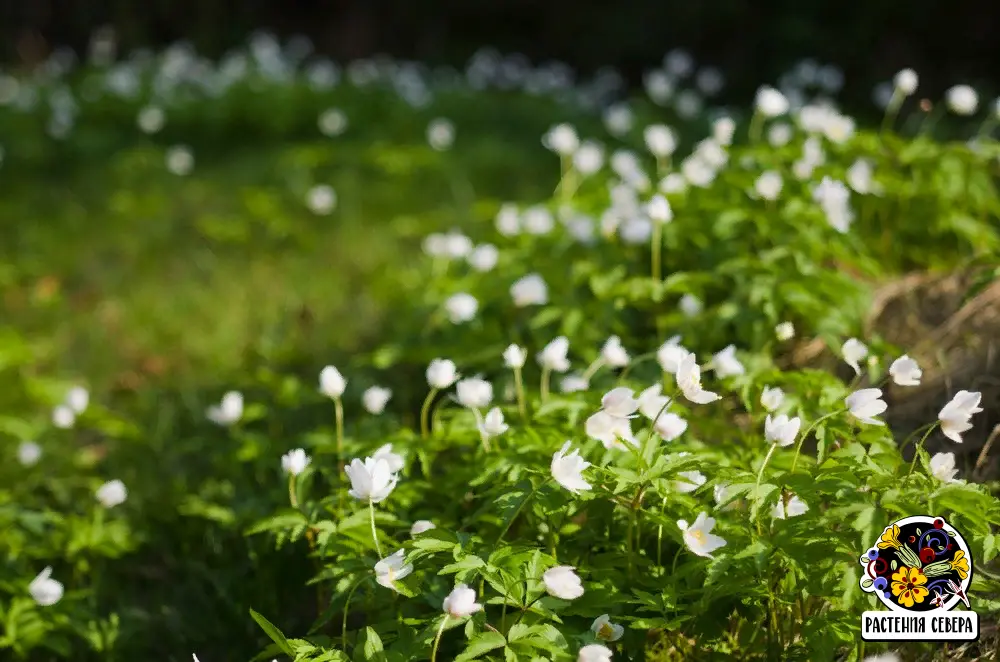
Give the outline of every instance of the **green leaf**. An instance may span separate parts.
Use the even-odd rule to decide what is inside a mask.
[[[245,535],[249,536],[270,531],[282,531],[302,526],[308,523],[306,518],[301,512],[293,510],[287,510],[259,521],[252,525],[245,531]]]
[[[470,640],[468,645],[464,651],[455,658],[455,662],[462,662],[476,659],[480,656],[488,652],[505,646],[506,642],[505,637],[497,632],[488,630],[477,635]]]
[[[354,649],[354,657],[357,662],[386,662],[386,656],[383,644],[377,632],[372,627],[366,627],[359,635],[357,642]]]
[[[251,608],[249,611],[251,616],[274,643],[287,655],[294,657],[294,653],[285,636],[271,623],[264,617]]]

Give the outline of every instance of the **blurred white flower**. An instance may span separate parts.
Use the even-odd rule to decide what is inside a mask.
[[[894,88],[900,93],[905,96],[910,96],[915,92],[918,86],[918,75],[913,69],[905,68],[895,74],[893,81]]]
[[[470,266],[477,271],[482,272],[489,272],[496,266],[499,256],[499,251],[496,246],[489,244],[483,244],[476,247],[469,255],[467,259]]]
[[[561,156],[567,157],[573,154],[579,146],[579,138],[574,127],[568,124],[563,123],[553,127],[543,136],[542,143],[549,150]]]
[[[223,395],[220,405],[210,406],[207,411],[207,417],[216,424],[225,426],[235,424],[242,418],[244,403],[242,393],[235,391],[230,391]]]
[[[609,133],[616,137],[621,137],[628,133],[631,129],[633,124],[633,115],[631,110],[626,104],[620,103],[611,106],[606,109],[603,116],[604,124]]]
[[[553,597],[565,600],[574,600],[585,594],[581,579],[576,573],[574,567],[562,565],[551,568],[543,573],[542,579],[546,592]]]
[[[703,102],[701,97],[694,90],[684,89],[676,96],[674,104],[674,110],[681,119],[688,120],[692,120],[699,116],[703,109]]]
[[[568,370],[570,366],[568,355],[569,344],[568,339],[564,336],[559,336],[548,343],[538,355],[537,359],[540,366],[547,368],[556,372],[564,372]]]
[[[165,124],[166,116],[162,108],[155,106],[146,106],[140,110],[137,116],[137,125],[143,133],[150,135],[159,132]]]
[[[717,174],[716,170],[708,164],[701,158],[695,155],[690,155],[681,162],[681,172],[686,181],[691,185],[701,188],[706,188],[713,182]]]
[[[608,366],[615,367],[623,367],[628,365],[630,358],[627,352],[622,345],[619,337],[615,335],[609,337],[602,347],[601,354],[602,359]]]
[[[790,142],[793,135],[793,129],[789,124],[782,122],[771,125],[768,130],[767,138],[770,145],[776,148],[784,146]]]
[[[609,648],[601,644],[589,644],[582,647],[578,653],[577,662],[611,662],[613,653]]]
[[[523,229],[530,234],[537,235],[545,235],[551,232],[555,226],[555,220],[551,212],[544,207],[538,205],[527,208],[522,215],[521,220]]]
[[[883,422],[872,418],[883,413],[887,408],[887,404],[881,399],[882,395],[881,389],[875,388],[866,388],[854,392],[845,398],[845,403],[853,416],[863,423],[882,426]]]
[[[637,399],[639,412],[651,421],[656,419],[657,415],[661,413],[670,402],[670,398],[662,395],[662,384],[657,382],[640,393]]]
[[[472,409],[480,409],[488,407],[493,397],[493,388],[491,383],[478,377],[470,377],[458,381],[456,385],[456,397],[458,402],[463,406]]]
[[[778,445],[784,447],[794,444],[796,436],[798,435],[801,425],[801,418],[795,417],[790,419],[787,415],[781,414],[772,419],[771,415],[767,414],[765,421],[765,437],[767,441]]]
[[[194,158],[193,154],[189,148],[185,146],[176,146],[167,150],[166,155],[166,166],[169,172],[175,175],[182,176],[189,174],[192,170],[194,165]]]
[[[521,278],[512,285],[510,289],[510,293],[515,306],[519,307],[523,307],[531,305],[545,305],[548,301],[548,289],[546,284],[542,277],[536,273],[531,273]]]
[[[40,460],[42,453],[41,447],[36,443],[32,441],[24,441],[19,444],[17,451],[17,457],[19,462],[22,466],[29,467],[34,465]]]
[[[523,348],[515,344],[511,344],[504,350],[503,357],[505,362],[505,366],[512,369],[518,369],[523,367],[526,361],[527,351]]]
[[[712,369],[715,371],[717,377],[724,378],[741,375],[745,373],[745,369],[742,363],[738,359],[735,354],[736,349],[734,345],[730,345],[714,355],[711,364]]]
[[[644,129],[644,138],[646,146],[650,153],[657,157],[666,157],[672,155],[676,149],[677,145],[676,135],[672,129],[664,125],[657,124],[648,126]]]
[[[459,619],[473,614],[482,610],[483,606],[476,602],[476,594],[474,590],[470,588],[465,584],[458,584],[444,600],[442,607],[444,612],[453,618]]]
[[[700,368],[696,362],[694,354],[688,353],[680,362],[676,374],[676,381],[686,399],[697,404],[707,404],[720,399],[719,395],[702,388]]]
[[[638,444],[632,434],[630,418],[613,416],[603,409],[589,416],[585,423],[585,432],[589,438],[600,441],[606,449],[624,449],[623,440],[634,446]]]
[[[584,176],[589,176],[599,171],[603,165],[604,161],[604,150],[600,145],[592,141],[583,141],[573,155],[573,164],[577,171]]]
[[[775,334],[777,339],[783,342],[789,340],[795,336],[795,329],[792,322],[787,321],[779,324],[775,327]]]
[[[929,462],[931,473],[934,477],[943,482],[954,482],[957,473],[956,462],[954,452],[943,453],[939,452],[932,456]]]
[[[627,218],[619,227],[619,236],[624,243],[635,245],[648,243],[652,235],[653,225],[651,220],[646,216]]]
[[[562,393],[572,393],[585,391],[589,389],[589,382],[582,374],[574,373],[564,377],[560,382],[560,389]]]
[[[335,366],[326,366],[320,371],[319,380],[320,385],[319,390],[321,394],[333,399],[340,398],[346,390],[347,381]]]
[[[703,309],[703,305],[700,299],[692,294],[688,293],[681,297],[678,306],[682,313],[687,317],[694,317],[700,314]]]
[[[362,402],[365,410],[374,415],[378,415],[383,413],[392,395],[391,389],[379,386],[372,386],[365,390],[362,395]]]
[[[763,390],[760,401],[762,405],[767,411],[772,412],[781,407],[784,401],[785,394],[780,387],[772,387],[766,386]]]
[[[309,208],[314,214],[321,215],[326,215],[332,212],[336,205],[337,199],[334,189],[328,185],[317,185],[310,189],[307,196],[307,204]]]
[[[452,259],[467,259],[473,250],[473,243],[469,237],[458,231],[453,230],[443,236],[443,245],[445,254]]]
[[[906,355],[903,355],[892,362],[889,368],[889,374],[897,385],[904,386],[916,386],[920,384],[920,380],[922,376],[922,371],[915,360]]]
[[[374,569],[377,583],[387,588],[397,591],[395,584],[396,581],[404,578],[413,572],[413,565],[405,563],[405,550],[401,549],[381,560],[375,564]]]
[[[756,180],[754,186],[755,191],[760,198],[770,201],[776,200],[782,190],[783,182],[781,175],[776,171],[764,171]]]
[[[663,61],[664,69],[672,76],[678,79],[688,77],[694,69],[694,59],[688,51],[679,48],[675,48],[666,54]]]
[[[861,371],[859,362],[867,357],[869,350],[867,346],[856,338],[849,338],[843,345],[841,350],[844,361],[853,368],[856,374],[860,375]]]
[[[778,500],[772,511],[772,516],[777,519],[784,519],[801,515],[808,511],[808,505],[796,495],[792,493],[786,505],[782,497]]]
[[[52,422],[55,427],[61,429],[67,429],[72,427],[75,423],[76,415],[72,408],[67,405],[57,405],[52,412]]]
[[[341,135],[346,130],[348,123],[346,115],[340,110],[336,108],[331,108],[322,112],[318,119],[318,126],[322,134],[328,137],[333,137]]]
[[[676,375],[684,358],[688,356],[690,352],[679,344],[680,338],[678,335],[667,340],[657,351],[657,360],[664,372]]]
[[[567,453],[571,445],[571,441],[566,441],[559,451],[554,454],[550,467],[550,471],[555,481],[564,488],[574,493],[584,490],[590,490],[592,486],[583,479],[582,472],[592,465],[581,458],[578,450],[574,450],[568,456]]]
[[[669,195],[684,192],[687,187],[687,181],[682,173],[670,173],[661,180],[659,186],[659,190],[665,194]]]
[[[389,496],[395,487],[399,477],[391,471],[389,463],[385,459],[368,457],[363,461],[356,458],[344,469],[350,481],[351,487],[348,493],[352,498],[373,503],[379,503]]]
[[[427,129],[427,141],[432,148],[437,151],[444,151],[450,148],[454,142],[455,134],[455,129],[452,122],[443,118],[437,118],[430,122]]]
[[[60,601],[64,593],[64,588],[62,583],[51,578],[52,571],[52,567],[46,567],[32,580],[28,587],[28,591],[37,604],[44,607],[51,606]]]
[[[393,451],[392,443],[386,443],[377,449],[375,453],[370,457],[375,460],[383,460],[389,465],[389,470],[393,473],[397,473],[402,470],[405,465],[403,457]]]
[[[112,508],[125,502],[127,498],[127,490],[124,484],[121,480],[115,479],[102,484],[97,490],[95,495],[99,503],[106,508]]]
[[[497,407],[493,407],[484,417],[482,423],[478,425],[481,434],[488,438],[490,438],[501,435],[507,431],[509,427],[504,421],[504,417],[502,411]]]
[[[698,515],[693,525],[684,520],[678,520],[677,524],[682,532],[685,544],[694,554],[708,558],[712,558],[712,552],[726,544],[725,540],[711,532],[715,525],[715,520],[703,512]]]
[[[938,417],[941,424],[941,430],[948,438],[957,443],[963,443],[962,434],[972,428],[971,419],[972,415],[983,411],[980,405],[982,393],[960,390],[941,410]]]
[[[451,386],[459,377],[455,364],[451,360],[438,358],[431,361],[426,371],[426,375],[429,386],[436,389],[445,389]]]
[[[735,121],[731,117],[725,116],[717,119],[713,122],[712,129],[713,140],[722,145],[731,145],[736,127]]]
[[[520,214],[516,205],[509,203],[503,203],[495,218],[495,224],[498,232],[503,236],[508,237],[518,235],[521,231],[521,225]]]
[[[696,490],[707,482],[707,478],[698,471],[684,471],[677,474],[685,480],[678,480],[673,483],[674,487],[678,492],[685,493],[690,493]]]
[[[422,533],[436,528],[436,525],[432,522],[428,520],[418,520],[411,525],[410,534],[412,538]]]
[[[844,233],[848,231],[853,220],[853,213],[849,206],[850,194],[848,188],[841,182],[824,176],[819,185],[814,188],[813,193],[814,198],[820,205],[826,216],[827,222],[839,232]]]
[[[673,94],[674,90],[674,83],[671,77],[664,71],[657,69],[644,73],[643,79],[644,87],[647,94],[653,102],[659,105],[665,105]]]
[[[612,623],[608,614],[603,614],[592,622],[591,630],[597,638],[603,641],[613,642],[618,640],[624,635],[624,628],[623,626]]]
[[[948,89],[946,93],[946,102],[949,109],[956,114],[967,116],[974,114],[978,107],[978,95],[974,89],[967,85],[957,85]]]
[[[701,93],[709,97],[717,95],[723,88],[725,84],[725,79],[721,71],[714,67],[705,67],[698,71],[695,81],[696,86]]]
[[[478,310],[478,301],[470,294],[464,292],[455,294],[450,297],[445,301],[444,306],[449,319],[454,324],[459,324],[468,322],[474,319]]]
[[[66,395],[65,404],[77,415],[82,414],[88,406],[89,402],[89,393],[86,388],[78,386],[70,389]]]
[[[855,192],[861,194],[876,193],[876,188],[874,180],[873,166],[871,161],[862,158],[855,161],[847,171],[846,175],[848,184]]]
[[[688,426],[688,422],[673,412],[663,412],[656,420],[654,424],[654,431],[666,442],[672,441],[685,432]]]
[[[287,473],[293,476],[297,476],[303,472],[311,462],[310,458],[303,449],[298,448],[290,451],[282,456],[281,461],[282,469]]]
[[[756,100],[756,110],[766,117],[775,117],[787,113],[789,109],[789,102],[785,95],[772,87],[764,86],[757,91]]]

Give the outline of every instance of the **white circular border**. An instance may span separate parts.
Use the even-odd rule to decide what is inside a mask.
[[[968,595],[968,587],[971,582],[973,571],[973,562],[967,545],[961,535],[954,526],[950,524],[946,518],[938,516],[917,515],[904,518],[895,521],[883,529],[883,533],[894,525],[899,526],[914,523],[925,523],[933,526],[934,519],[941,519],[944,523],[944,527],[950,528],[956,535],[952,538],[958,545],[960,550],[964,551],[969,563],[969,572],[966,578],[961,583],[962,590]],[[905,613],[922,613],[907,609],[884,597],[883,592],[876,589],[861,589],[869,593],[874,593],[881,603],[893,611]],[[953,596],[941,607],[931,611],[948,611],[955,607],[962,600],[957,596]],[[862,580],[870,578],[866,567]],[[868,548],[877,547],[877,541]]]

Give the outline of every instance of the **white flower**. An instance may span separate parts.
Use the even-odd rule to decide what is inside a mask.
[[[889,652],[884,654],[879,654],[865,657],[863,662],[900,662],[900,657],[894,652]]]
[[[950,110],[956,114],[968,116],[976,112],[978,105],[978,96],[975,90],[971,87],[967,85],[956,85],[947,90],[946,95],[946,102]]]
[[[326,215],[332,212],[336,205],[337,199],[336,194],[333,188],[327,185],[317,185],[310,189],[307,196],[307,204],[309,208],[314,214],[321,215]]]
[[[653,421],[670,402],[670,398],[662,395],[662,384],[658,382],[647,388],[640,393],[638,399],[640,414]]]
[[[603,614],[592,622],[591,630],[597,638],[604,641],[613,642],[618,640],[624,635],[624,628],[623,626],[612,623],[608,614]]]
[[[566,454],[571,445],[569,440],[554,455],[550,466],[550,470],[553,477],[562,487],[574,493],[584,490],[590,490],[592,486],[583,479],[582,472],[592,465],[579,456],[579,450],[574,450],[568,455]]]
[[[690,53],[683,49],[675,48],[666,54],[663,61],[664,67],[670,75],[679,79],[687,77],[693,71],[694,65],[694,60]]]
[[[922,371],[915,360],[911,358],[907,355],[903,355],[892,362],[889,368],[889,373],[895,384],[902,386],[919,386],[922,375]]]
[[[857,193],[861,194],[876,193],[876,188],[873,179],[873,166],[871,161],[862,158],[856,160],[848,170],[846,174],[848,185]]]
[[[150,135],[159,132],[165,124],[166,116],[164,112],[161,108],[154,106],[148,106],[141,109],[137,116],[137,125],[144,133]]]
[[[613,652],[605,646],[601,644],[588,644],[580,649],[577,660],[577,662],[611,662],[612,658]]]
[[[632,435],[630,419],[628,418],[614,416],[605,411],[601,410],[588,417],[585,423],[585,431],[588,437],[601,441],[606,449],[622,449],[626,447],[620,441],[621,439],[633,445],[637,443]]]
[[[646,93],[653,102],[662,106],[669,100],[674,91],[674,81],[666,72],[659,69],[654,69],[643,74],[642,81],[643,85],[646,89]]]
[[[476,594],[474,590],[470,588],[465,584],[458,584],[443,601],[443,611],[453,618],[459,619],[473,614],[483,609],[482,605],[476,602]]]
[[[574,567],[565,565],[552,567],[544,573],[542,579],[546,592],[553,597],[565,600],[574,600],[585,594],[581,579],[575,572]]]
[[[855,338],[849,338],[843,345],[841,350],[844,361],[853,368],[856,374],[860,374],[861,370],[859,362],[868,356],[869,348],[863,343]]]
[[[525,210],[522,216],[522,222],[524,230],[530,234],[540,236],[545,235],[551,232],[555,226],[555,220],[551,212],[544,207],[536,205]]]
[[[790,322],[786,321],[779,324],[775,327],[776,338],[780,341],[787,341],[794,337],[795,333],[794,325]]]
[[[688,422],[676,414],[669,412],[665,412],[659,416],[654,425],[654,431],[665,441],[672,441],[685,432],[688,426]]]
[[[436,528],[436,525],[432,522],[428,520],[419,520],[414,522],[410,530],[410,535],[414,537],[425,532]]]
[[[670,173],[663,178],[659,185],[659,190],[668,195],[683,192],[687,187],[687,181],[682,173]]]
[[[786,145],[790,142],[793,135],[793,128],[787,123],[776,123],[769,127],[767,137],[769,144],[773,147],[777,148]]]
[[[36,443],[32,441],[24,441],[19,444],[17,451],[18,460],[22,466],[29,467],[34,465],[40,460],[42,453],[41,447]]]
[[[604,161],[604,152],[602,147],[593,141],[585,141],[579,145],[573,156],[573,162],[574,166],[579,173],[584,176],[589,176],[599,171],[603,165]]]
[[[364,391],[362,395],[362,402],[365,410],[374,415],[382,414],[392,396],[392,390],[379,386],[372,386]]]
[[[434,150],[441,151],[449,149],[453,143],[455,135],[454,125],[447,119],[439,118],[431,121],[428,126],[427,131],[427,139],[429,144]]]
[[[90,395],[84,387],[80,386],[73,386],[66,395],[66,405],[73,410],[73,414],[81,414],[87,409],[87,405],[90,404]]]
[[[341,397],[346,389],[347,381],[335,366],[325,366],[321,372],[319,377],[320,385],[319,391],[324,395],[331,398],[336,399]]]
[[[981,399],[981,393],[961,390],[941,410],[938,417],[941,423],[942,432],[950,439],[958,443],[963,443],[962,434],[972,428],[970,420],[972,415],[984,411],[979,406]]]
[[[680,480],[674,481],[674,486],[680,493],[689,493],[694,491],[699,487],[705,484],[707,479],[704,475],[697,471],[686,471],[677,473],[686,480]]]
[[[570,393],[586,391],[589,387],[589,382],[582,374],[574,373],[563,378],[560,382],[560,390],[564,393]]]
[[[309,457],[303,449],[298,448],[290,451],[282,456],[281,461],[281,465],[283,470],[293,476],[298,476],[307,468],[311,461]]]
[[[664,372],[672,374],[676,374],[683,360],[690,352],[684,348],[679,344],[680,336],[675,336],[664,343],[657,351],[657,360]]]
[[[220,425],[231,425],[236,423],[242,418],[244,403],[242,393],[235,391],[225,393],[219,406],[210,406],[207,411],[207,417],[213,422]]]
[[[465,259],[470,255],[473,250],[473,245],[472,241],[469,237],[458,231],[453,231],[443,235],[442,243],[444,254],[453,259]]]
[[[893,83],[894,88],[902,94],[906,96],[910,96],[916,91],[918,84],[918,74],[912,69],[906,68],[901,70],[894,76]]]
[[[625,387],[617,387],[607,392],[602,398],[602,410],[611,416],[618,418],[627,418],[631,417],[639,407],[639,401],[634,398],[634,393],[632,389]]]
[[[61,429],[67,429],[72,427],[75,423],[76,415],[72,409],[67,405],[59,405],[53,409],[52,416],[52,421],[54,426]]]
[[[31,582],[28,587],[29,593],[38,605],[45,607],[55,605],[62,597],[64,592],[64,588],[62,583],[51,578],[52,571],[52,567],[45,567]]]
[[[655,222],[661,224],[670,222],[673,218],[673,213],[669,203],[663,195],[655,194],[646,207],[646,212],[650,219]]]
[[[619,337],[615,335],[609,337],[603,346],[601,352],[602,360],[608,365],[612,367],[623,367],[628,365],[630,358],[627,352],[622,345]]]
[[[633,115],[631,109],[623,103],[619,103],[611,106],[606,109],[603,115],[603,121],[607,131],[618,138],[626,134],[631,130],[633,123]]]
[[[676,381],[686,399],[698,404],[707,404],[719,400],[720,396],[715,393],[704,390],[701,383],[700,369],[695,360],[695,355],[688,353],[681,361],[676,374]]]
[[[765,387],[763,390],[760,401],[762,406],[768,411],[773,411],[779,408],[783,403],[785,394],[780,387]]]
[[[942,453],[939,452],[930,458],[930,467],[931,473],[934,477],[943,482],[954,482],[957,471],[954,452]]]
[[[887,404],[881,399],[882,395],[881,389],[875,388],[867,388],[856,391],[845,398],[845,402],[852,415],[864,423],[874,425],[884,425],[883,422],[872,418],[882,413],[887,409]]]
[[[746,372],[742,363],[735,357],[735,345],[729,345],[721,351],[714,355],[711,365],[719,378],[742,375]]]
[[[650,242],[653,226],[651,221],[645,217],[633,217],[625,220],[621,225],[619,229],[619,235],[624,243],[631,244],[642,244]]]
[[[317,121],[318,127],[323,134],[329,137],[333,137],[341,134],[346,130],[348,122],[346,115],[338,109],[334,108],[330,108],[321,113]]]
[[[545,305],[548,301],[548,290],[545,282],[540,275],[535,273],[524,276],[513,284],[510,289],[510,293],[516,307],[524,307],[530,305]]]
[[[575,129],[571,125],[563,123],[553,127],[542,137],[542,144],[551,151],[561,156],[569,156],[576,151],[579,145],[579,139]]]
[[[496,265],[499,258],[499,251],[496,246],[489,244],[483,244],[478,246],[471,252],[467,258],[469,265],[478,272],[490,272]]]
[[[431,361],[426,372],[426,376],[429,386],[436,389],[444,389],[450,387],[459,377],[455,364],[451,360],[438,358]]]
[[[356,499],[378,503],[388,497],[396,485],[398,476],[391,471],[389,463],[383,458],[370,458],[363,460],[355,459],[344,469],[351,483],[349,495]]]
[[[493,437],[501,435],[508,430],[509,426],[505,424],[503,414],[499,407],[493,407],[484,417],[482,422],[479,426],[480,432],[487,437]]]
[[[703,305],[699,298],[689,293],[681,297],[678,307],[685,316],[690,317],[694,317],[701,313],[703,309]]]
[[[567,355],[569,347],[569,340],[564,336],[559,336],[548,343],[537,356],[538,363],[543,367],[558,372],[564,372],[568,370],[570,365]]]
[[[526,361],[527,351],[523,348],[515,344],[511,344],[504,351],[503,356],[506,367],[513,369],[518,369],[523,367]]]
[[[754,188],[758,196],[762,199],[772,201],[776,199],[782,190],[783,182],[781,175],[775,171],[765,171],[755,180]]]
[[[716,521],[703,512],[698,515],[694,523],[689,525],[685,520],[678,520],[677,524],[683,533],[684,542],[690,551],[697,555],[710,558],[713,551],[725,545],[726,541],[720,537],[711,533]]]
[[[166,151],[166,164],[168,171],[175,175],[182,176],[189,174],[193,168],[194,164],[194,156],[190,149],[184,146],[175,146]]]
[[[115,479],[105,483],[98,488],[95,495],[99,503],[106,508],[112,508],[121,504],[127,499],[127,490],[124,484],[121,480]]]
[[[789,419],[787,415],[782,414],[777,416],[773,419],[768,414],[765,420],[765,436],[768,441],[783,446],[788,446],[794,443],[800,429],[801,421],[799,417]]]
[[[481,409],[487,407],[493,399],[493,388],[490,382],[477,377],[471,377],[459,381],[456,385],[456,394],[458,402],[463,406],[472,409]]]
[[[404,466],[404,462],[403,457],[392,450],[392,443],[387,443],[377,449],[375,453],[371,456],[373,460],[383,460],[389,465],[389,470],[393,473],[398,473]]]
[[[458,293],[453,295],[446,300],[444,305],[449,319],[453,324],[458,324],[470,321],[475,318],[478,308],[478,302],[471,294],[465,293]]]
[[[773,88],[768,86],[764,86],[759,89],[756,96],[756,108],[764,117],[775,117],[786,113],[789,109],[789,102],[785,95]]]
[[[786,505],[781,497],[779,499],[772,511],[772,516],[777,519],[784,519],[801,515],[808,511],[808,505],[796,495],[792,494],[789,499]]]
[[[499,210],[495,218],[495,224],[498,232],[503,236],[509,237],[519,235],[521,228],[520,215],[517,206],[511,203],[504,203]]]
[[[389,589],[396,590],[395,582],[411,574],[413,570],[413,565],[405,563],[405,550],[401,549],[381,560],[375,564],[374,569],[377,583]]]
[[[712,134],[715,141],[723,145],[731,145],[736,127],[735,121],[729,117],[720,117],[713,122],[712,129]]]
[[[644,131],[644,138],[646,146],[650,153],[657,157],[666,157],[672,155],[676,149],[677,145],[676,137],[672,129],[664,125],[657,124],[648,126]]]

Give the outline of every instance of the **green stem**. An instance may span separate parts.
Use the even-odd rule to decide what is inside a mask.
[[[542,370],[540,389],[540,395],[541,403],[545,404],[548,398],[549,392],[551,370],[548,366],[544,366]]]
[[[480,434],[480,439],[484,452],[490,453],[491,448],[487,434],[483,429],[484,420],[478,409],[472,409],[477,424],[477,428]]]
[[[886,111],[880,130],[880,135],[885,133],[894,123],[899,109],[903,100],[903,97],[898,89],[894,89],[893,94],[887,106]]]
[[[426,439],[429,435],[429,426],[428,422],[429,414],[433,401],[438,392],[438,389],[432,387],[424,401],[421,409],[420,416],[421,432],[422,438]]]
[[[636,365],[657,357],[657,352],[654,351],[634,357],[627,366],[625,366],[619,375],[618,384],[622,384],[632,368]]]
[[[936,421],[923,436],[918,443],[915,449],[914,456],[910,469],[906,476],[909,476],[912,474],[919,459],[919,453],[928,437],[938,426],[938,422]]]
[[[748,135],[751,144],[757,144],[760,140],[763,127],[763,115],[757,110],[755,110],[750,123]]]
[[[803,443],[808,436],[822,421],[844,412],[846,409],[840,409],[825,415],[815,420],[800,437],[799,441],[796,448],[791,469],[791,473],[794,473]]]
[[[298,511],[299,505],[296,490],[296,474],[290,474],[289,479],[289,487],[288,487],[291,506]]]
[[[582,375],[582,379],[588,382],[593,376],[604,364],[603,358],[599,358],[592,362],[585,371]]]
[[[510,528],[512,524],[523,508],[539,490],[549,482],[550,478],[548,478],[535,487],[534,487],[527,497],[523,499],[508,520],[504,528],[501,532],[493,546],[495,548],[497,548]]]
[[[778,445],[777,443],[772,443],[762,463],[757,476],[754,493],[754,504],[752,516],[754,520],[758,520],[759,511],[758,505],[759,501],[759,489],[764,471],[769,461]],[[757,522],[758,534],[763,533],[759,521]]]
[[[356,591],[370,576],[366,575],[356,582],[347,595],[342,623],[342,648],[346,654],[347,646],[347,624],[350,605],[353,596]]]
[[[654,220],[652,229],[651,246],[652,278],[658,283],[662,281],[661,257],[662,245],[662,224]]]
[[[344,440],[344,434],[343,423],[344,416],[342,402],[338,396],[334,400],[336,431],[337,452],[340,472],[343,472],[344,466],[343,444]]]
[[[431,662],[435,662],[438,648],[444,630],[447,622],[450,616],[446,613],[443,618],[440,626],[437,632],[432,649]]]
[[[522,372],[520,366],[513,369],[515,381],[515,388],[518,404],[519,413],[522,419],[526,421],[527,417]]]
[[[901,455],[902,452],[909,443],[919,434],[929,427],[932,427],[938,423],[936,421],[919,427],[909,434],[902,444],[898,449]]]
[[[375,519],[374,502],[369,499],[370,522],[372,535],[376,550],[380,560],[384,559],[383,558],[376,530]]]

